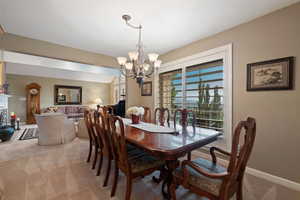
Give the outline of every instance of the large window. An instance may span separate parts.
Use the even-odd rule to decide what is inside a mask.
[[[182,108],[183,99],[182,86],[182,70],[180,69],[172,71],[168,72],[162,73],[159,75],[159,90],[160,96],[159,94],[160,100],[160,107],[168,108],[171,112],[171,116],[173,116],[175,110],[179,108]]]
[[[182,73],[182,69],[161,73],[159,76],[160,107],[168,108],[171,112],[171,117],[173,117],[174,112],[176,109],[184,107],[195,112],[196,114],[196,125],[199,127],[208,128],[216,130],[223,131],[223,62],[221,59],[216,61],[186,67],[185,75]],[[185,89],[183,89],[182,79],[183,75],[185,79]]]
[[[223,139],[219,141],[217,145],[221,145],[225,144],[228,151],[231,147],[232,133],[232,44],[228,44],[220,47],[165,63],[158,70],[158,75],[155,76],[155,90],[154,92],[155,106],[160,106],[169,108],[173,113],[176,108],[185,108],[193,110],[196,114],[196,125],[200,127],[212,129],[220,131],[223,133]]]
[[[211,62],[192,66],[186,68],[185,81],[185,89],[186,93],[185,104],[187,109],[193,110],[196,114],[196,125],[200,127],[208,128],[223,131],[223,72],[223,61],[221,60]]]

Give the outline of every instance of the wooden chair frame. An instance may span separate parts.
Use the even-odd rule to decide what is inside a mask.
[[[98,150],[102,148],[101,143],[95,132],[93,119],[92,114],[93,113],[89,110],[87,108],[84,112],[84,118],[88,133],[89,137],[89,153],[88,155],[87,162],[90,162],[91,156],[93,152],[93,148],[94,150],[94,160],[92,165],[92,169],[95,169],[96,164],[98,156]]]
[[[180,116],[180,123],[184,131],[188,125],[188,114],[191,113],[192,113],[193,118],[192,125],[193,129],[194,127],[194,134],[195,132],[195,127],[196,119],[196,115],[194,111],[185,109],[176,109],[174,113],[174,117],[173,121],[175,130],[176,128],[176,119],[177,113],[178,113],[182,114]],[[191,161],[191,153],[190,151],[187,155],[189,161],[190,159]]]
[[[162,108],[156,108],[154,112],[154,121],[156,124],[157,120],[157,112],[159,112],[159,116],[158,121],[159,119],[160,126],[165,126],[165,122],[167,122],[169,128],[170,126],[170,112],[168,108],[164,108],[160,107]],[[165,111],[167,114],[167,120],[165,117]]]
[[[228,200],[237,192],[237,199],[242,200],[242,183],[247,163],[249,159],[254,144],[256,132],[256,124],[255,119],[251,118],[247,118],[247,120],[239,122],[235,130],[233,140],[231,153],[227,152],[216,147],[211,147],[210,152],[212,159],[212,161],[215,165],[217,162],[217,158],[215,154],[215,150],[222,154],[229,157],[229,164],[227,168],[227,172],[221,173],[210,173],[204,170],[191,161],[190,160],[186,160],[182,162],[183,178],[174,177],[171,187],[171,192],[172,200],[176,200],[176,195],[175,191],[177,187],[177,185],[181,185],[186,188],[199,195],[204,196],[210,199],[215,200]],[[208,177],[212,179],[218,179],[222,180],[221,189],[220,187],[219,195],[217,196],[194,186],[188,183],[189,176],[189,172],[186,166],[190,167],[202,175]],[[239,150],[240,138],[243,129],[245,129],[244,142]]]
[[[196,115],[194,111],[185,109],[176,109],[174,113],[174,117],[173,121],[174,125],[174,128],[176,128],[176,119],[177,113],[180,113],[181,114],[180,119],[180,123],[183,128],[187,127],[188,125],[188,114],[191,113],[192,113],[193,118],[192,125],[195,129],[196,117]]]
[[[97,112],[101,112],[106,114],[107,112],[107,115],[110,111],[112,115],[113,113],[114,115],[114,110],[112,105],[107,105],[109,106],[97,106]]]
[[[106,112],[98,112],[98,113],[95,117],[96,124],[95,125],[97,134],[100,139],[101,137],[101,139],[103,146],[103,147],[100,152],[100,161],[98,167],[97,176],[99,176],[101,172],[102,164],[103,160],[103,156],[106,156],[107,158],[107,164],[106,173],[103,184],[103,187],[106,187],[108,184],[111,168],[111,163],[113,159],[113,154],[111,145],[110,126],[108,119],[109,114],[108,113],[107,114],[108,110],[104,109]]]
[[[125,137],[124,125],[121,117],[117,116],[112,116],[112,114],[109,118],[109,122],[110,122],[113,146],[113,150],[115,161],[115,165],[114,180],[112,189],[111,196],[114,196],[116,191],[118,181],[119,169],[126,175],[126,181],[127,183],[125,199],[130,200],[131,193],[132,189],[132,182],[134,178],[139,177],[143,177],[150,174],[155,171],[157,170],[161,170],[161,168],[154,167],[154,168],[147,169],[136,173],[133,173],[131,168],[130,159],[133,159],[128,157],[126,138]],[[116,127],[116,121],[119,125],[117,129]],[[138,156],[134,158],[135,159],[139,158],[139,154]]]

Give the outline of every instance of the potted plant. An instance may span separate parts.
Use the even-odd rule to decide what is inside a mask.
[[[144,115],[144,108],[142,107],[137,107],[136,106],[128,108],[127,113],[128,116],[131,116],[132,122],[132,124],[138,124],[140,120],[140,116],[143,115]]]

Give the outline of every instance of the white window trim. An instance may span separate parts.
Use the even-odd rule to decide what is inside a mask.
[[[126,78],[125,80],[124,76],[120,75],[114,78],[113,83],[112,81],[113,86],[112,93],[113,91],[112,98],[113,98],[112,101],[113,104],[117,104],[121,99],[122,88],[123,89],[125,90],[125,95],[126,93]],[[117,89],[117,96],[115,96],[115,92]]]
[[[157,71],[154,76],[154,103],[155,107],[159,106],[159,74],[165,72],[181,69],[184,74],[187,67],[194,65],[222,59],[224,64],[224,105],[226,105],[224,108],[224,141],[226,145],[226,150],[231,150],[232,136],[232,43],[226,45],[212,49],[196,54],[176,60],[166,63],[162,64],[162,65]],[[183,75],[182,82],[183,87],[185,87],[185,79]]]

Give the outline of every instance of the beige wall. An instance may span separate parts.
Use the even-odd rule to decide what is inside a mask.
[[[127,83],[129,83],[125,86],[127,86],[126,93],[126,108],[133,106],[145,106],[150,108],[150,110],[154,110],[155,109],[154,106],[153,101],[154,103],[153,93],[152,96],[141,96],[141,89],[137,83],[136,82],[136,81],[130,78],[131,79],[127,79]],[[152,79],[148,78],[150,79],[146,79],[143,81],[151,81]],[[153,85],[152,86],[152,92],[154,92],[154,85]],[[153,113],[151,113],[151,118],[154,119]],[[153,83],[152,81],[152,85]]]
[[[300,65],[298,61],[300,58],[300,3],[294,5],[229,30],[207,38],[200,40],[178,49],[176,49],[161,56],[164,63],[224,45],[229,43],[233,43],[233,124],[236,125],[239,121],[244,119],[248,116],[256,117],[257,122],[257,136],[253,152],[250,161],[249,166],[271,174],[289,179],[300,183],[300,164],[299,160],[300,144],[300,93],[299,89],[300,83]],[[296,56],[295,73],[295,89],[283,91],[272,91],[246,92],[246,65],[250,63],[272,59],[285,57],[288,56]],[[145,105],[153,104],[153,97],[139,97],[142,99],[137,103]],[[136,103],[136,99],[138,99],[139,91],[134,91],[130,94],[128,104]],[[130,82],[127,87],[131,88],[136,83]]]
[[[132,78],[127,78],[126,81],[126,109],[132,106],[140,106],[141,104],[141,100],[140,89],[138,85],[135,80],[131,79]]]
[[[47,78],[28,76],[12,75],[8,74],[7,78],[9,85],[9,93],[12,97],[9,97],[9,112],[14,111],[21,119],[23,122],[26,118],[26,94],[25,89],[26,85],[33,82],[38,83],[41,87],[41,108],[43,108],[54,105],[54,85],[57,84],[61,85],[80,86],[82,87],[82,105],[88,105],[92,104],[95,99],[100,97],[103,101],[103,104],[110,104],[110,84],[90,82],[66,80],[62,79]]]
[[[52,43],[44,41],[33,39],[7,33],[1,35],[0,42],[0,49],[8,50],[9,51],[13,51],[30,54],[47,57],[77,62],[102,66],[114,67],[118,66],[117,62],[113,57],[101,54],[94,53],[86,51],[68,47]]]

